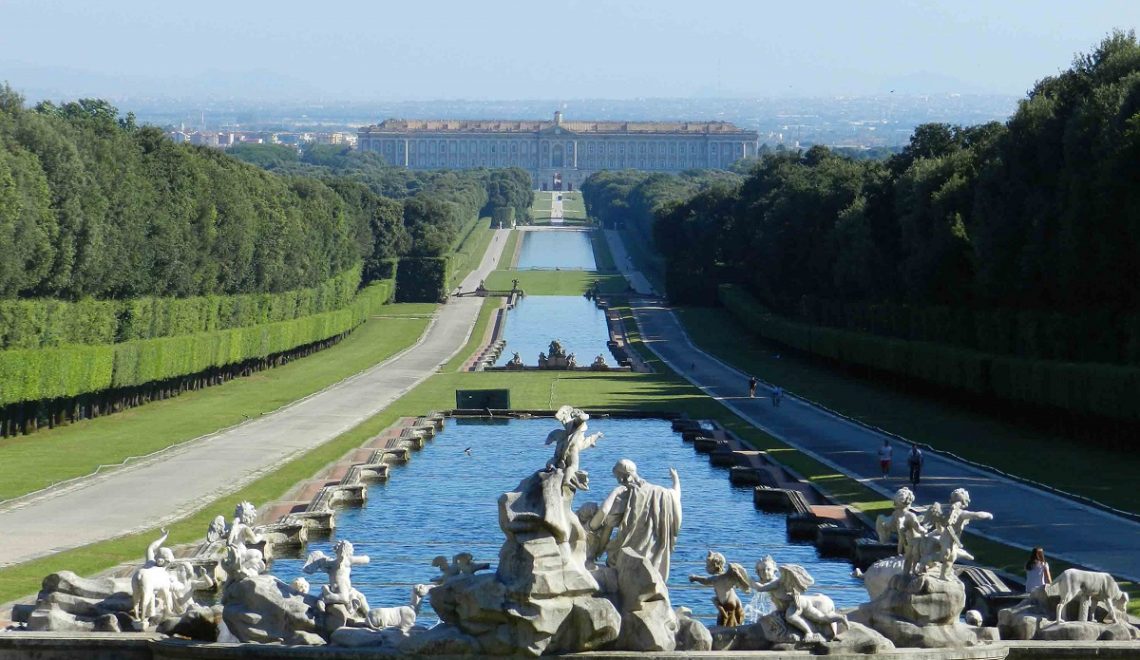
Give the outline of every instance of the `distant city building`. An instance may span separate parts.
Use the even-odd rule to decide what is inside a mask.
[[[418,169],[500,167],[518,167],[529,171],[536,186],[562,188],[554,182],[579,187],[588,175],[601,170],[634,169],[652,171],[673,172],[696,168],[726,168],[737,160],[757,155],[758,134],[726,122],[664,122],[564,121],[560,112],[555,112],[553,121],[477,120],[390,120],[358,130],[358,149],[379,153],[388,163]]]

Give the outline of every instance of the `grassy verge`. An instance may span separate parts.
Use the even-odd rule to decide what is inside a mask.
[[[449,290],[453,289],[477,267],[485,254],[495,232],[491,227],[491,218],[478,218],[463,239],[451,254],[451,270],[449,286]]]
[[[130,457],[145,455],[164,448],[230,426],[272,410],[317,391],[377,363],[414,343],[429,323],[425,317],[435,306],[394,304],[385,307],[393,316],[372,318],[338,345],[307,358],[219,385],[107,416],[33,434],[0,439],[0,499],[17,497],[61,481],[92,473],[99,465],[115,465]],[[399,317],[406,312],[416,316]]]
[[[980,413],[962,406],[857,377],[796,354],[752,335],[724,309],[679,309],[678,315],[696,345],[725,361],[858,420],[1000,470],[1098,500],[1119,509],[1140,512],[1140,503],[1132,493],[1139,462],[1133,454],[1072,440]],[[1038,461],[1032,457],[1049,457]]]
[[[601,230],[596,230],[589,234],[598,271],[605,272],[613,272],[617,270],[608,242]]]
[[[525,291],[527,295],[581,295],[597,280],[603,293],[619,293],[627,290],[626,280],[621,275],[599,273],[592,271],[539,271],[517,270],[498,270],[491,273],[485,285],[491,290],[510,289],[515,278],[519,280],[519,287]]]
[[[521,239],[522,232],[518,230],[512,230],[508,236],[500,260],[500,265],[512,270],[516,265],[517,261],[519,244]]]

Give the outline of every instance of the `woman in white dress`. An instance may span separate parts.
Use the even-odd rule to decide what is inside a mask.
[[[1026,564],[1026,582],[1025,589],[1026,593],[1030,593],[1035,589],[1050,583],[1052,580],[1049,565],[1045,560],[1043,548],[1039,547],[1035,547],[1032,551],[1029,559]]]

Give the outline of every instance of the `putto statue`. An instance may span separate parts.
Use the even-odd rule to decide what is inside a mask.
[[[546,466],[547,471],[561,470],[563,474],[563,487],[575,490],[588,490],[588,473],[579,469],[581,451],[593,447],[603,436],[602,432],[586,436],[588,414],[581,410],[563,405],[555,414],[555,418],[562,423],[563,429],[552,431],[548,434],[545,445],[555,444],[555,453]]]
[[[512,357],[505,365],[507,369],[520,369],[524,366],[521,358],[519,352],[514,352]]]
[[[738,626],[744,624],[744,607],[734,589],[739,588],[746,592],[751,590],[751,581],[742,565],[735,563],[728,563],[724,555],[710,550],[706,558],[706,568],[709,576],[689,575],[689,581],[712,587],[715,591],[713,602],[718,611],[717,626]]]
[[[366,619],[369,611],[368,602],[364,595],[351,586],[351,570],[354,565],[369,564],[370,558],[365,555],[355,555],[353,544],[346,540],[340,540],[334,546],[334,557],[329,557],[319,550],[310,553],[302,569],[305,574],[324,572],[328,575],[328,584],[322,586],[320,600],[327,613],[329,607],[338,605],[344,608],[347,619]]]
[[[652,484],[640,477],[633,461],[621,458],[614,466],[613,473],[618,482],[592,519],[590,527],[595,530],[602,530],[604,538],[609,538],[609,530],[616,529],[616,533],[607,545],[607,564],[613,566],[619,550],[628,549],[646,558],[664,580],[668,580],[671,557],[682,520],[680,479],[675,469],[670,469],[672,487],[668,488]]]
[[[969,492],[962,488],[952,491],[949,504],[944,510],[940,503],[935,503],[928,509],[924,522],[928,530],[924,535],[908,539],[905,545],[904,556],[906,561],[904,571],[916,574],[925,573],[934,563],[941,566],[940,578],[945,580],[949,577],[952,566],[959,558],[973,560],[973,556],[965,550],[962,544],[962,534],[965,526],[974,520],[989,520],[993,517],[991,513],[982,511],[969,511],[970,499]]]
[[[801,641],[809,643],[824,641],[832,638],[850,627],[846,617],[837,612],[833,601],[825,594],[807,594],[806,590],[814,584],[814,579],[803,567],[796,564],[777,565],[772,556],[766,556],[755,565],[759,581],[751,585],[757,592],[768,592],[776,611],[761,620],[766,635],[773,641]]]
[[[490,569],[490,564],[485,562],[474,563],[472,553],[462,552],[453,556],[451,564],[444,555],[436,556],[432,561],[432,565],[438,568],[441,574],[433,578],[432,582],[437,585],[442,584],[455,577],[460,577],[466,575],[472,575],[481,570]]]
[[[590,367],[592,370],[601,371],[609,370],[609,366],[607,364],[603,355],[599,354],[596,357]]]
[[[253,577],[266,571],[266,562],[262,550],[247,546],[264,544],[265,540],[253,525],[257,516],[256,508],[249,501],[243,501],[235,507],[235,517],[225,536],[227,544],[223,565],[232,580],[236,576]]]

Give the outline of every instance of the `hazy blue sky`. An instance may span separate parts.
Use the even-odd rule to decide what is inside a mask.
[[[973,1],[933,2],[654,0],[357,1],[325,0],[321,2],[218,0],[176,3],[151,0],[0,0],[0,78],[27,92],[117,95],[145,92],[294,97],[352,100],[453,98],[528,99],[784,95],[874,94],[891,90],[986,92],[1021,95],[1038,79],[1067,67],[1077,51],[1088,51],[1113,28],[1131,29],[1140,22],[1140,0]]]

